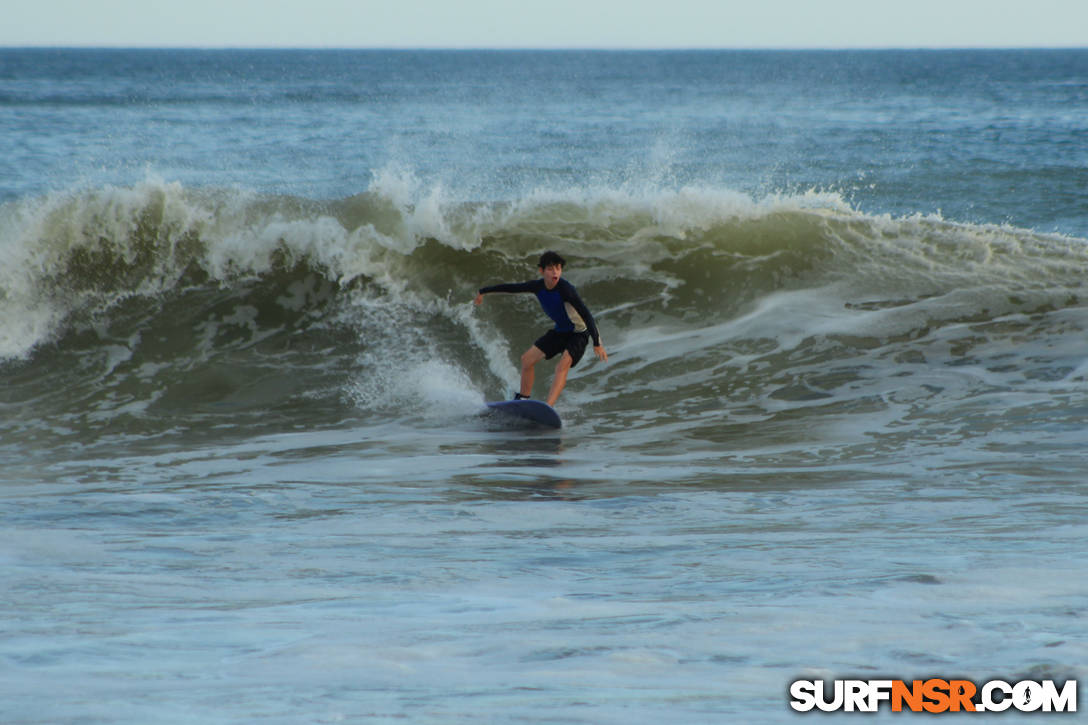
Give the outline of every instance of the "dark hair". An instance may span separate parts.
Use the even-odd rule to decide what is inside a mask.
[[[552,265],[565,266],[566,264],[565,260],[557,253],[553,251],[546,251],[540,258],[538,267],[542,269]]]

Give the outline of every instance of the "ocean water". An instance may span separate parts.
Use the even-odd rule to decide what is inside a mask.
[[[1088,675],[1088,286],[1088,51],[646,52],[253,51],[4,49],[0,51],[0,715],[4,723],[321,723],[325,722],[680,723],[795,722],[787,687],[796,678],[1085,679]],[[472,306],[478,286],[534,278],[537,255],[554,247],[599,323],[610,361],[583,360],[557,404],[562,430],[506,428],[475,414],[484,401],[508,397],[518,382],[518,356],[548,325],[532,297],[496,295]],[[536,392],[543,395],[552,364],[542,362]]]

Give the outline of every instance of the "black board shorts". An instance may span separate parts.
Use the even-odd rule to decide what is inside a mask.
[[[572,368],[578,363],[583,356],[589,340],[589,332],[561,332],[551,329],[534,342],[534,346],[544,352],[546,358],[549,359],[566,351],[570,353],[572,360]]]

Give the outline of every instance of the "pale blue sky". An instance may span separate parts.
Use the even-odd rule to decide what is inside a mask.
[[[1088,46],[1088,0],[689,0],[212,0],[20,0],[5,7],[0,33],[0,45],[60,45],[241,47],[457,47],[738,48],[963,47]]]

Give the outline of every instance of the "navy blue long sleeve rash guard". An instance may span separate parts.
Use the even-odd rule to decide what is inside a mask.
[[[511,293],[532,293],[536,295],[544,311],[555,323],[555,330],[559,332],[589,332],[595,347],[601,345],[599,333],[593,317],[579,296],[574,286],[564,279],[560,278],[553,290],[548,290],[542,278],[520,283],[509,283],[483,287],[477,291],[481,294],[496,292]]]

